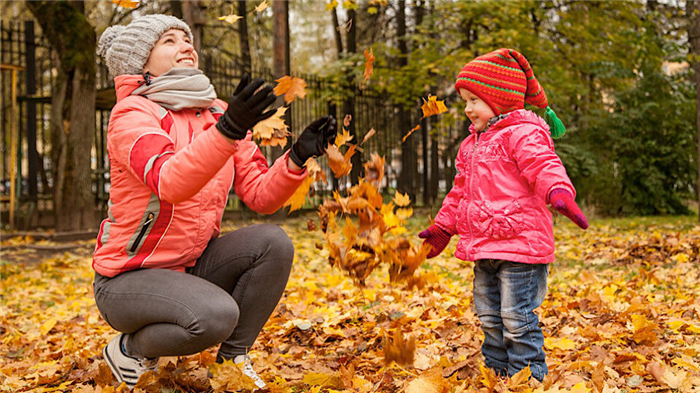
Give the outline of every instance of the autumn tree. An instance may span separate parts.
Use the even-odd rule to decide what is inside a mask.
[[[53,163],[54,195],[54,205],[57,230],[62,231],[84,230],[94,228],[96,221],[92,186],[91,157],[95,126],[95,87],[96,73],[95,68],[96,34],[93,27],[86,18],[84,2],[74,1],[27,1],[26,5],[40,25],[56,54],[57,72],[52,89],[51,132],[51,158]]]
[[[696,111],[696,130],[699,142],[700,138],[700,1],[686,1],[686,10],[688,31],[689,55],[694,72]],[[696,185],[696,190],[698,193],[698,199],[700,203],[700,142],[697,143],[697,147],[698,153],[697,157],[698,169],[698,181]]]

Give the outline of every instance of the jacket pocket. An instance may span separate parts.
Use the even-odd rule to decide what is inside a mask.
[[[523,210],[518,201],[514,200],[507,205],[501,208],[494,206],[487,202],[482,202],[477,205],[477,215],[475,219],[477,230],[480,236],[488,237],[496,239],[506,239],[514,237],[521,233],[523,229]]]
[[[155,214],[151,212],[148,212],[143,223],[139,227],[137,231],[132,237],[127,246],[127,250],[129,255],[135,255],[138,251],[147,237],[149,229],[152,225],[155,219]]]

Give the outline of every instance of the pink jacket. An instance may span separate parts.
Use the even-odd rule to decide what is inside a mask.
[[[108,218],[101,223],[92,265],[99,274],[111,277],[130,270],[141,268],[163,268],[181,271],[194,264],[209,242],[220,234],[220,224],[231,186],[246,205],[257,212],[269,214],[278,210],[306,177],[306,171],[294,172],[287,168],[287,152],[269,168],[265,158],[249,133],[246,139],[230,144],[214,126],[228,105],[217,98],[210,108],[190,108],[178,111],[170,111],[141,96],[129,95],[144,81],[140,75],[126,75],[115,78],[117,102],[111,113],[108,131],[108,148],[110,163],[111,186]]]
[[[553,217],[547,207],[549,192],[555,188],[563,188],[575,195],[575,190],[560,159],[556,154],[545,121],[532,112],[518,109],[480,134],[470,127],[471,134],[462,142],[456,161],[457,174],[453,187],[444,200],[434,222],[452,235],[460,235],[455,256],[464,260],[497,259],[526,263],[549,263],[554,261]]]

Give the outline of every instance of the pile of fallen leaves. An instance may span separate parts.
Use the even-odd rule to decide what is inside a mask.
[[[563,220],[556,222],[557,262],[552,264],[548,297],[538,311],[546,337],[545,346],[550,373],[542,384],[527,380],[528,370],[509,379],[499,379],[483,367],[480,351],[482,336],[471,302],[472,263],[454,259],[454,240],[442,255],[421,265],[422,286],[396,285],[383,274],[368,275],[365,287],[358,287],[346,273],[328,264],[329,250],[318,251],[316,244],[325,240],[322,231],[307,229],[308,216],[287,221],[283,226],[296,245],[296,259],[286,293],[252,350],[254,366],[273,392],[508,392],[697,392],[700,386],[700,272],[699,263],[700,229],[689,218],[594,221],[586,232]],[[91,288],[92,274],[89,254],[65,254],[16,265],[15,252],[28,262],[28,251],[17,248],[2,253],[0,325],[0,391],[121,392],[101,357],[101,349],[116,333],[104,323],[95,307]],[[135,391],[161,392],[192,391],[248,391],[253,387],[233,364],[214,365],[215,348],[189,357],[161,359],[159,374],[146,374]],[[424,212],[406,222],[407,234],[416,233],[429,224]],[[243,224],[227,225],[223,230],[233,230]]]

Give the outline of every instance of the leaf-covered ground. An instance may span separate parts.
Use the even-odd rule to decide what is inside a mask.
[[[443,255],[423,265],[411,287],[405,284],[390,284],[385,270],[374,271],[362,289],[328,264],[328,251],[315,248],[324,242],[321,232],[307,230],[307,217],[288,220],[282,225],[296,244],[296,260],[285,295],[253,349],[254,366],[273,392],[508,392],[605,392],[700,391],[700,269],[699,265],[700,231],[693,218],[649,218],[617,220],[594,220],[586,232],[559,218],[555,227],[558,259],[551,267],[548,296],[539,311],[546,338],[545,344],[550,373],[543,383],[526,382],[527,371],[510,379],[498,379],[483,369],[480,348],[482,337],[471,299],[472,263],[453,258],[455,240]],[[0,323],[0,391],[64,392],[127,391],[117,386],[101,357],[101,348],[116,333],[99,317],[91,292],[90,242],[80,244],[72,251],[58,254],[32,247],[30,239],[3,242]],[[147,376],[135,391],[159,392],[232,390],[251,386],[238,378],[237,370],[212,366],[214,349],[192,357],[161,359],[159,374]],[[427,224],[426,214],[417,214],[408,224],[409,234],[415,234]],[[386,356],[408,365],[386,364]],[[232,230],[243,225],[229,223],[224,230]]]

